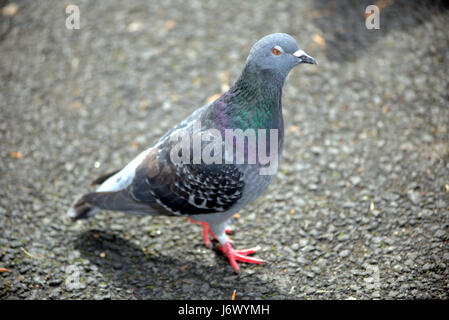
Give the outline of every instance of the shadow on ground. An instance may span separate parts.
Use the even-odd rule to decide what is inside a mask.
[[[366,0],[345,0],[341,1],[329,0],[318,0],[314,2],[315,8],[310,14],[315,24],[322,32],[327,47],[326,54],[328,59],[336,61],[353,61],[360,57],[360,52],[364,50],[378,41],[392,31],[404,31],[412,29],[428,21],[431,16],[442,14],[449,9],[449,2],[441,0],[423,1],[391,0],[382,0],[378,1]],[[373,4],[377,5],[380,10],[380,29],[376,29],[368,30],[365,25],[365,18],[364,16],[366,7]]]
[[[79,235],[76,240],[75,248],[81,252],[82,257],[89,260],[104,276],[107,281],[114,282],[114,286],[123,290],[132,289],[132,296],[122,298],[149,299],[161,299],[163,294],[167,296],[192,299],[207,298],[207,294],[211,292],[210,283],[219,283],[220,285],[212,288],[224,293],[222,299],[230,299],[232,291],[236,290],[240,293],[250,293],[256,291],[252,288],[265,288],[266,298],[279,293],[279,289],[265,282],[256,276],[235,275],[227,268],[222,268],[227,262],[217,251],[210,254],[217,254],[217,265],[209,267],[203,265],[176,259],[154,251],[144,251],[134,243],[117,235],[98,230],[89,230]],[[191,296],[186,297],[181,296],[186,288],[182,286],[190,286]]]

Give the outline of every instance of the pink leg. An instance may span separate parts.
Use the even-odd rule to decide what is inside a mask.
[[[206,222],[202,222],[196,221],[190,218],[189,217],[189,221],[192,223],[200,223],[203,229],[202,234],[203,240],[206,246],[206,247],[211,248],[211,242],[209,236],[209,232],[215,240],[217,240],[216,236],[214,234],[211,230],[209,224]],[[226,227],[225,230],[226,234],[230,234],[234,233],[234,230],[228,227]]]
[[[201,224],[203,228],[202,234],[203,240],[205,244],[206,247],[211,248],[212,246],[211,241],[209,237],[209,233],[211,233],[211,231],[209,227],[208,223],[202,222]]]

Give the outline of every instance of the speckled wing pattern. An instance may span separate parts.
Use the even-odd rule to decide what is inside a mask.
[[[244,185],[243,175],[234,164],[191,164],[173,163],[170,158],[170,143],[160,147],[152,149],[136,170],[134,180],[128,189],[131,196],[135,201],[148,204],[161,214],[170,215],[193,215],[223,212],[229,209],[241,198]]]

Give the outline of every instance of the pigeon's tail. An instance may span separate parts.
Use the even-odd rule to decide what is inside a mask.
[[[78,199],[70,208],[67,214],[70,218],[74,221],[81,219],[86,219],[92,216],[99,211],[100,211],[100,208],[90,203],[85,200],[85,195]]]
[[[144,215],[159,215],[151,207],[145,204],[137,202],[129,195],[128,190],[124,189],[116,192],[93,192],[84,195],[72,205],[68,212],[68,216],[74,221],[88,218],[92,216],[102,209],[117,211],[121,211],[129,213]]]

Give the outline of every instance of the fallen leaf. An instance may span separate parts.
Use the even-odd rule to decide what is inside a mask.
[[[11,271],[5,268],[0,268],[0,273],[10,272]]]
[[[392,3],[392,1],[390,0],[379,0],[381,1],[377,1],[374,5],[378,8],[380,14],[381,10],[391,5]],[[370,12],[364,12],[364,18],[366,19],[371,15],[373,14],[372,11]]]
[[[206,99],[206,103],[210,103],[210,102],[214,101],[220,97],[222,95],[219,93],[217,94],[215,94],[211,96]]]
[[[131,144],[134,149],[138,149],[139,145],[136,141],[132,141],[134,142],[131,142]]]
[[[294,133],[295,132],[299,131],[298,130],[298,127],[294,125],[292,125],[289,127],[289,131]]]
[[[83,105],[82,105],[81,101],[77,100],[73,102],[72,103],[70,107],[72,108],[70,109],[77,110],[81,109]]]
[[[380,0],[376,2],[375,5],[376,6],[379,8],[379,12],[383,9],[391,5],[392,4],[392,0]]]
[[[323,49],[327,48],[326,47],[325,39],[319,35],[317,34],[315,34],[312,38],[312,40],[316,43]]]
[[[139,108],[142,110],[146,109],[148,106],[148,101],[145,99],[141,100],[141,101],[139,105]]]
[[[232,294],[231,299],[231,300],[235,300],[236,293],[236,289],[235,288]]]
[[[188,265],[189,264],[184,264],[186,265],[182,265],[180,268],[181,271],[185,271],[187,269]]]
[[[332,15],[335,14],[336,10],[335,3],[331,1],[330,5],[324,8],[319,10],[315,10],[311,11],[309,15],[312,19],[316,19],[324,17],[328,15]]]
[[[237,218],[236,219],[240,218],[240,214],[239,213],[235,213],[233,216],[233,218]]]
[[[20,151],[12,151],[11,153],[11,157],[15,159],[23,159],[23,153]]]
[[[290,211],[290,214],[294,214],[295,212],[294,208],[293,210],[292,208]]]
[[[449,193],[449,184],[445,184],[445,192],[448,193]]]
[[[100,237],[100,234],[98,233],[94,233],[93,236],[96,240],[97,239]]]
[[[23,247],[19,248],[28,256],[32,258],[41,259],[45,258],[44,257],[42,254],[38,255],[39,256],[34,255],[29,252]]]
[[[9,4],[2,8],[2,14],[5,16],[13,16],[17,13],[19,8],[17,4],[15,3],[9,3]]]
[[[106,256],[107,255],[103,252],[102,251],[99,255],[101,258],[105,258]]]
[[[176,23],[174,20],[167,20],[164,24],[164,28],[167,30],[169,30],[175,27]]]
[[[309,13],[310,18],[314,19],[318,19],[323,17],[327,15],[327,11],[325,10],[314,10]]]
[[[201,83],[201,78],[199,77],[194,77],[192,81],[194,86],[199,87]]]
[[[132,299],[134,300],[138,300],[137,299],[134,293],[134,286],[131,290]]]

